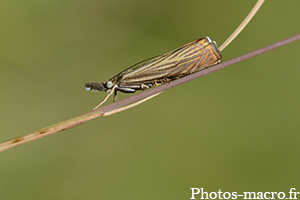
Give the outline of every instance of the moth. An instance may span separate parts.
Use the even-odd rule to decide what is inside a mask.
[[[143,61],[124,70],[107,81],[102,83],[97,82],[87,83],[85,85],[85,90],[100,91],[104,91],[109,93],[107,96],[96,108],[103,104],[107,100],[110,95],[114,93],[114,103],[116,100],[118,91],[126,93],[133,93],[139,90],[144,90],[156,86],[167,83],[185,76],[199,71],[217,64],[221,62],[222,57],[215,41],[213,41],[208,37],[198,39],[172,51],[154,58],[148,61],[144,62]]]

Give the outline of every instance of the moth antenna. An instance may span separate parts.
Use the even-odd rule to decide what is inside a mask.
[[[225,49],[237,36],[245,27],[247,25],[257,12],[264,2],[264,0],[258,0],[257,2],[250,12],[244,20],[238,27],[228,38],[219,48],[218,50],[221,51]]]

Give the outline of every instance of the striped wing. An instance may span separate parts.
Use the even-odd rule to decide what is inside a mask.
[[[185,45],[175,50],[160,56],[143,64],[137,66],[133,68],[127,70],[121,73],[118,80],[120,86],[131,85],[151,83],[161,82],[165,82],[165,80],[173,80],[181,77],[201,70],[208,67],[216,64],[221,61],[221,55],[217,48],[216,44],[210,38],[206,37],[206,38],[199,39]]]

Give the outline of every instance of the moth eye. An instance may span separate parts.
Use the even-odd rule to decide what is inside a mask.
[[[107,89],[108,88],[112,88],[112,82],[110,81],[109,80],[106,84]]]

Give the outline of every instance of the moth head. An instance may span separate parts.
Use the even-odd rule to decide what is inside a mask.
[[[112,86],[112,82],[110,81],[102,83],[97,82],[87,83],[85,85],[85,90],[88,91],[108,91]]]

